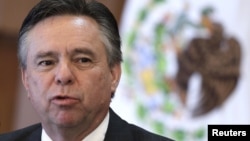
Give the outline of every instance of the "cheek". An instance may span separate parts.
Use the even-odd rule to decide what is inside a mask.
[[[29,84],[29,88],[27,90],[28,94],[28,98],[29,98],[31,102],[35,104],[35,103],[39,102],[38,99],[40,99],[41,88],[38,86],[42,86],[41,85],[38,80],[37,82],[36,79],[32,78],[30,78],[28,82]]]
[[[109,74],[110,73],[106,71],[105,73],[104,71],[100,73],[100,76],[97,81],[100,83],[100,87],[101,91],[104,91],[104,93],[110,93],[111,89],[111,78]]]
[[[45,81],[46,80],[44,76],[34,75],[30,75],[27,80],[28,86],[27,90],[28,94],[28,98],[33,102],[38,102],[42,100],[44,96],[43,97],[43,92],[44,94],[47,89],[48,91],[48,86],[46,89],[46,85],[47,85]]]
[[[95,101],[99,103],[108,103],[106,102],[110,101],[111,93],[111,80],[109,75],[107,73],[109,72],[103,71],[98,72],[100,73],[95,73],[95,75],[93,75],[93,77],[86,78],[86,80],[90,83],[86,84],[88,90],[87,95],[89,98],[87,99],[91,100],[88,102],[92,102]]]
[[[28,90],[27,88],[28,98],[30,102],[33,106],[35,110],[41,116],[46,114],[43,112],[47,111],[48,105],[47,97],[46,93],[48,89],[46,88],[45,87],[44,82],[45,81],[40,79],[42,78],[44,79],[44,77],[40,77],[41,76],[36,77],[33,75],[34,76],[30,76],[28,80],[29,86]]]
[[[29,86],[28,91],[29,89],[30,93],[34,93],[34,91],[38,91],[36,90],[40,88],[38,87],[43,85],[41,85],[42,81],[43,80],[36,78],[38,77],[32,76],[31,75],[28,79],[28,81],[27,81]]]

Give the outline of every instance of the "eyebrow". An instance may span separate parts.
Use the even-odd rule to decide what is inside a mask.
[[[51,56],[49,57],[54,57],[58,56],[58,53],[57,53],[53,51],[50,51],[46,52],[38,52],[36,56],[34,57],[37,59],[47,57]]]
[[[72,55],[80,54],[84,54],[88,55],[92,57],[95,57],[95,54],[93,53],[94,52],[89,49],[83,48],[77,48],[73,50],[71,54]]]
[[[94,52],[89,49],[81,48],[76,48],[72,51],[69,52],[70,56],[73,56],[79,54],[83,54],[88,55],[92,57],[96,57],[95,56]],[[55,51],[40,51],[42,52],[38,52],[35,56],[35,60],[36,60],[47,57],[55,57],[55,58],[59,56],[59,53]]]

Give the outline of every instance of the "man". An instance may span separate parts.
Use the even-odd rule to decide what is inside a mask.
[[[5,134],[0,136],[0,141],[86,141],[169,141],[170,139],[156,135],[134,125],[129,124],[114,113],[110,107],[110,103],[118,85],[121,73],[122,54],[120,49],[121,43],[117,24],[111,12],[102,4],[95,1],[86,2],[83,0],[41,0],[30,12],[25,19],[20,30],[19,39],[19,57],[22,74],[23,83],[28,93],[28,97],[41,119],[41,124],[37,124],[14,132]]]

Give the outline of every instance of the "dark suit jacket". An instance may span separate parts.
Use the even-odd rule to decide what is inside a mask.
[[[110,118],[107,132],[104,141],[171,141],[173,140],[154,134],[149,132],[137,126],[130,124],[123,120],[117,115],[116,115],[112,109],[110,109]],[[42,128],[41,124],[36,124],[16,131],[0,135],[0,141],[41,141],[41,136]]]

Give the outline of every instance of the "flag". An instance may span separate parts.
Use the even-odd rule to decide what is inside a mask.
[[[234,86],[228,97],[223,100],[219,106],[212,106],[212,109],[196,117],[191,114],[201,100],[203,88],[204,79],[202,71],[198,71],[199,68],[186,80],[187,88],[184,94],[177,88],[181,86],[176,81],[178,73],[180,68],[179,55],[187,50],[191,40],[197,37],[202,38],[206,38],[210,37],[209,29],[202,24],[203,15],[211,14],[211,20],[220,22],[225,28],[227,36],[231,36],[227,32],[235,33],[232,36],[240,36],[240,34],[248,34],[237,31],[228,30],[228,26],[235,24],[235,21],[230,19],[236,19],[240,4],[239,1],[228,1],[224,0],[220,1],[210,0],[197,1],[191,0],[149,0],[137,1],[127,0],[123,14],[122,22],[120,29],[123,42],[123,58],[124,56],[123,70],[124,74],[117,92],[116,97],[112,102],[112,107],[121,115],[130,122],[141,125],[151,131],[164,136],[170,137],[178,141],[203,141],[207,140],[207,124],[250,124],[250,115],[247,109],[250,101],[249,97],[246,93],[246,85],[250,80],[243,80],[241,76],[236,86]],[[244,49],[242,42],[245,40],[239,40],[241,47],[239,48]],[[244,54],[240,54],[240,58],[244,58]],[[226,1],[228,7],[223,7]],[[228,19],[228,13],[233,16]],[[239,102],[240,100],[242,104],[235,104]],[[245,75],[241,72],[240,76]],[[242,72],[241,68],[237,68]],[[237,111],[237,115],[233,114]]]

